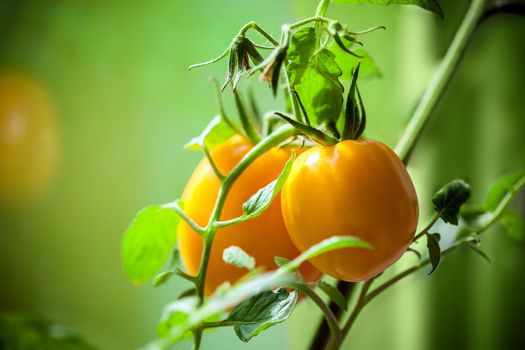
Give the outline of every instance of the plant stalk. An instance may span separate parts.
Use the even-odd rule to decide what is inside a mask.
[[[402,136],[395,149],[396,152],[406,165],[408,162],[413,150],[422,133],[453,75],[457,68],[479,23],[483,16],[486,8],[487,0],[472,0],[469,8],[447,52],[434,76],[422,97]]]

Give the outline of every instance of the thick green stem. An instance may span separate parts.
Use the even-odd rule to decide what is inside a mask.
[[[424,128],[427,124],[438,102],[442,96],[446,87],[458,66],[465,51],[484,13],[486,6],[487,0],[472,0],[466,15],[438,69],[421,99],[398,144],[395,151],[406,164]]]
[[[325,16],[326,12],[330,2],[330,0],[320,0],[319,4],[318,4],[316,12],[316,16]]]

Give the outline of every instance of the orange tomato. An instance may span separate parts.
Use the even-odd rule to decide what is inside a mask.
[[[319,146],[312,148],[300,155],[294,163],[290,174],[281,192],[283,217],[292,240],[300,251],[304,251],[318,242],[335,235],[349,235],[357,237],[373,245],[372,251],[361,248],[346,248],[329,252],[314,258],[310,261],[321,271],[340,280],[349,281],[367,280],[379,274],[398,259],[404,253],[411,242],[418,223],[418,200],[412,181],[403,163],[389,147],[377,141],[371,140],[347,140],[330,147]]]
[[[0,73],[0,205],[16,205],[24,204],[30,201],[47,186],[55,169],[57,155],[56,132],[53,113],[43,88],[30,78],[11,73]]]
[[[245,274],[247,270],[235,267],[224,262],[222,258],[223,250],[233,245],[240,247],[255,258],[256,266],[266,270],[275,268],[274,257],[279,256],[291,259],[300,254],[291,241],[282,218],[280,198],[278,196],[266,211],[257,218],[219,229],[216,233],[210,257],[204,292],[209,295],[221,284],[226,281],[233,283]],[[241,174],[232,187],[227,197],[221,217],[222,220],[231,219],[242,215],[242,204],[261,188],[267,185],[278,177],[290,155],[290,149],[282,148],[273,148],[258,158]],[[220,183],[207,160],[203,159],[194,172],[185,188],[182,198],[185,212],[202,227],[206,225],[213,209],[219,191]],[[199,269],[203,247],[203,239],[185,223],[181,221],[178,228],[179,246],[182,260],[188,273],[196,275]],[[234,136],[211,152],[212,157],[221,173],[227,175],[253,146],[239,136]],[[306,280],[311,281],[318,279],[321,274],[310,264],[306,264],[300,268]]]

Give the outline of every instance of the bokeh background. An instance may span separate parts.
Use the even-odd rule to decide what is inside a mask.
[[[54,170],[35,195],[3,205],[0,212],[0,309],[36,315],[73,328],[100,349],[135,349],[152,340],[163,306],[187,286],[184,281],[155,289],[149,285],[137,288],[128,283],[120,264],[120,240],[133,215],[145,205],[169,202],[178,196],[201,155],[183,150],[182,145],[201,130],[216,113],[214,90],[208,76],[224,77],[225,62],[189,73],[187,66],[213,57],[226,47],[241,25],[253,19],[276,35],[281,25],[313,14],[316,4],[313,0],[219,1],[199,0],[191,1],[157,0],[134,2],[125,1],[1,0],[0,5],[0,75],[14,72],[39,83],[54,112],[47,124],[55,143]],[[523,279],[525,249],[495,227],[483,238],[483,248],[494,260],[489,265],[467,250],[446,259],[431,279],[424,271],[406,280],[372,303],[355,325],[345,349],[513,349],[525,344],[525,283]],[[431,193],[456,176],[467,179],[474,187],[473,203],[480,199],[496,177],[525,167],[525,19],[503,14],[483,22],[409,165],[422,203],[422,223],[429,216]],[[394,146],[416,103],[446,49],[468,5],[468,0],[444,0],[445,20],[413,6],[331,6],[327,14],[349,24],[351,29],[364,29],[374,25],[384,25],[388,28],[363,37],[366,48],[382,68],[383,78],[361,84],[369,118],[368,135]],[[242,344],[230,329],[209,333],[205,338],[204,349],[305,349],[321,316],[308,300],[300,305],[289,322],[259,335],[250,344]],[[280,105],[255,78],[254,83],[261,106],[270,109]],[[399,267],[416,262],[413,257],[405,257]],[[523,195],[515,206],[523,212]]]

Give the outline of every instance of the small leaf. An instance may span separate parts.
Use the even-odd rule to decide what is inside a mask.
[[[163,284],[169,280],[171,276],[172,276],[177,273],[173,270],[170,270],[159,273],[154,279],[153,282],[153,286],[156,287],[157,287]]]
[[[234,328],[237,335],[242,341],[246,342],[264,330],[268,328],[284,321],[289,317],[296,303],[298,295],[297,291],[288,292],[286,289],[278,289],[275,291],[265,291],[253,296],[235,307],[227,318],[227,321],[239,323]]]
[[[430,233],[426,235],[427,239],[427,246],[432,267],[431,271],[427,274],[429,275],[433,273],[439,264],[441,255],[441,250],[439,244],[439,240],[436,236],[436,234]]]
[[[458,217],[461,206],[470,198],[470,186],[462,180],[454,180],[446,185],[435,194],[432,200],[435,210],[444,221],[451,224],[456,225],[458,224]]]
[[[197,294],[197,290],[193,287],[183,291],[180,295],[179,293],[178,299],[181,299],[187,297],[193,296]]]
[[[334,303],[339,306],[342,310],[347,311],[348,307],[347,302],[344,296],[343,295],[337,288],[330,284],[324,281],[318,281],[317,285],[323,292],[327,294]]]
[[[199,304],[197,296],[189,296],[170,303],[165,307],[161,321],[157,327],[157,335],[161,338],[169,338],[170,342],[180,341],[179,340],[191,338],[192,334],[190,330],[187,326],[191,321],[191,315],[197,308]]]
[[[500,203],[504,201],[505,197],[514,195],[525,183],[525,173],[515,173],[517,174],[512,174],[501,179],[492,187],[487,196],[484,206],[486,210],[490,211],[494,211],[499,207]]]
[[[245,218],[254,218],[262,214],[270,205],[281,189],[291,170],[291,168],[295,159],[295,153],[293,150],[292,153],[279,177],[253,195],[250,199],[243,204],[243,210]]]
[[[248,254],[242,249],[236,246],[231,246],[223,250],[223,260],[227,263],[235,266],[239,268],[243,268],[252,269],[255,267],[255,259]]]
[[[199,136],[192,139],[183,147],[187,149],[199,151],[205,146],[210,150],[221,144],[228,139],[235,133],[224,119],[220,115],[216,115],[210,122],[204,130]]]
[[[510,214],[507,214],[500,219],[500,223],[510,237],[514,239],[520,243],[525,243],[525,221],[520,218]]]
[[[280,267],[290,262],[290,260],[283,257],[275,256],[274,259],[274,261],[277,267]]]
[[[177,238],[177,226],[179,221],[179,217],[175,211],[163,206],[154,205],[146,208],[139,212],[124,235],[122,243],[122,263],[127,274],[133,283],[138,284],[143,284],[159,270],[169,257],[176,242]]]
[[[440,0],[331,0],[336,3],[347,4],[377,4],[384,5],[397,4],[401,4],[416,5],[424,9],[435,13],[442,18],[444,17],[444,13],[439,1]]]
[[[347,248],[352,248],[373,249],[372,245],[358,238],[351,236],[333,236],[314,245],[305,251],[298,257],[293,260],[289,263],[281,267],[283,269],[289,271],[297,268],[304,262],[317,256],[330,251],[338,249]]]

